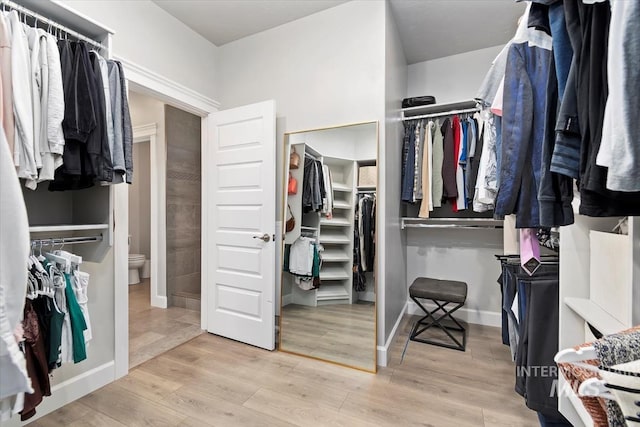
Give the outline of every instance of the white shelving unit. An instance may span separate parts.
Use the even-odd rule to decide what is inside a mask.
[[[29,231],[32,233],[57,232],[74,231],[90,231],[109,230],[109,224],[71,224],[69,225],[59,225],[37,226],[33,226],[29,227]]]
[[[291,244],[304,233],[313,233],[324,248],[322,256],[323,262],[320,272],[321,285],[319,289],[305,291],[298,288],[289,275],[285,275],[285,302],[309,306],[316,306],[322,304],[350,304],[353,298],[352,282],[353,236],[354,182],[354,160],[326,157],[305,143],[293,144],[301,159],[299,170],[291,170],[292,176],[298,180],[298,192],[294,195],[287,195],[286,202],[291,208],[296,219],[296,227],[285,235],[285,243]],[[332,218],[328,218],[317,212],[302,213],[302,188],[304,177],[304,154],[309,154],[329,167],[332,175],[335,201]]]
[[[325,250],[323,254],[323,262],[320,273],[321,285],[317,293],[317,304],[351,304],[354,300],[352,265],[353,255],[354,209],[355,169],[353,160],[325,157],[323,159],[324,164],[329,167],[333,180],[333,187],[335,200],[332,218],[322,217],[319,222],[319,240]]]
[[[576,214],[575,223],[560,229],[560,267],[559,348],[563,349],[575,346],[594,339],[587,325],[590,325],[604,334],[612,334],[640,323],[640,220],[636,217],[629,218],[629,235],[618,235],[611,232],[619,218],[591,218]],[[591,427],[593,423],[578,397],[572,392],[561,376],[559,382],[559,410],[575,427]]]

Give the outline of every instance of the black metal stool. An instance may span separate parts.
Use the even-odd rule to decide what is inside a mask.
[[[465,351],[466,347],[466,329],[451,315],[457,310],[463,306],[466,300],[467,292],[467,284],[463,282],[419,277],[413,282],[409,289],[410,298],[427,314],[415,323],[410,336],[410,340],[458,350]],[[436,327],[444,331],[447,335],[455,344],[449,344],[431,339],[427,339],[419,338],[419,336],[432,327]],[[432,311],[427,310],[420,302],[419,299],[431,300],[436,304],[437,308]],[[450,319],[457,326],[450,326],[440,323],[446,318]],[[462,343],[453,335],[450,331],[462,332]],[[444,313],[437,318],[433,316],[441,310]],[[448,308],[448,304],[456,304],[454,307]]]

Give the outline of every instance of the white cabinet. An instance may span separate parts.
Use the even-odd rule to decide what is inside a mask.
[[[592,218],[576,215],[575,224],[560,228],[560,287],[559,348],[562,349],[578,345],[594,339],[588,324],[604,334],[610,334],[618,332],[640,322],[640,271],[639,266],[640,220],[636,217],[629,217],[629,235],[612,234],[612,230],[620,218]],[[593,423],[579,400],[560,375],[559,384],[559,411],[575,426],[592,426]]]

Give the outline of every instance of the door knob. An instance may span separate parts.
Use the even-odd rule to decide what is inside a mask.
[[[260,239],[264,241],[265,242],[269,242],[271,239],[270,235],[266,233],[261,236],[253,236],[254,239]]]

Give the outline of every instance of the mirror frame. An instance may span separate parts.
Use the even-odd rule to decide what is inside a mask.
[[[370,373],[377,374],[378,366],[377,348],[378,344],[378,257],[380,221],[380,216],[376,215],[375,223],[376,231],[374,239],[376,250],[374,262],[374,332],[373,359],[374,365],[373,370],[332,360],[293,351],[282,348],[283,324],[283,296],[284,272],[283,268],[286,230],[286,196],[285,192],[287,187],[289,167],[289,155],[291,147],[290,140],[291,135],[369,124],[375,124],[376,128],[376,191],[376,197],[380,192],[380,140],[379,136],[380,130],[380,124],[378,120],[371,120],[317,128],[288,132],[284,133],[282,158],[283,162],[281,181],[282,200],[280,221],[282,225],[281,232],[280,263],[278,267],[280,271],[280,291],[277,350],[282,352],[329,363]]]

